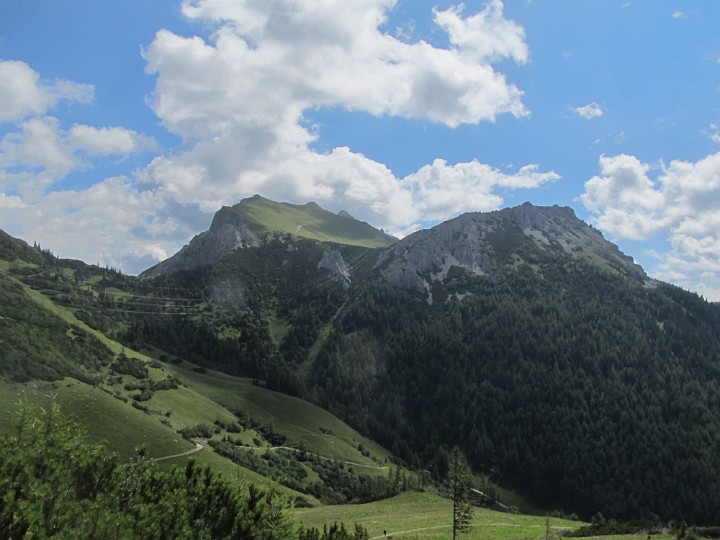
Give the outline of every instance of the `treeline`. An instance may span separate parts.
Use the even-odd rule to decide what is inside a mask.
[[[0,374],[21,383],[34,379],[57,380],[65,376],[71,376],[90,384],[96,382],[98,371],[109,364],[112,359],[112,353],[98,339],[74,327],[57,317],[29,298],[22,286],[5,275],[0,273],[0,361]]]

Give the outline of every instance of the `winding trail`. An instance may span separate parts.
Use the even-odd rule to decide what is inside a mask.
[[[440,525],[436,526],[400,531],[395,531],[389,532],[385,535],[380,535],[370,538],[369,540],[389,539],[393,537],[411,534],[424,531],[439,529],[452,528],[452,525]]]
[[[151,458],[150,461],[155,462],[175,458],[183,457],[191,455],[203,449],[205,447],[201,444],[197,442],[195,444],[195,448],[189,450],[181,453],[165,456],[155,458]]]

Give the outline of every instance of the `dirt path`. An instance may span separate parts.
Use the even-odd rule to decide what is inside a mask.
[[[154,462],[159,461],[175,458],[188,456],[193,454],[203,449],[205,447],[196,441],[195,448],[181,453],[160,457],[152,458],[149,460]]]
[[[415,533],[425,531],[439,529],[452,529],[452,525],[440,525],[436,526],[400,531],[390,531],[385,535],[380,535],[370,538],[370,540],[390,539],[396,536],[401,536]]]

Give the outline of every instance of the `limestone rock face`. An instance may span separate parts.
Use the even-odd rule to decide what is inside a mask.
[[[323,268],[329,270],[334,281],[340,284],[344,290],[348,290],[351,282],[350,267],[344,260],[340,252],[335,250],[324,251],[322,257],[318,265],[318,269]]]
[[[417,232],[403,239],[384,251],[376,265],[382,277],[392,285],[428,294],[428,302],[432,302],[431,288],[434,282],[444,282],[453,267],[478,276],[499,277],[514,262],[524,261],[529,245],[550,253],[586,259],[597,265],[637,280],[647,281],[645,271],[613,244],[604,239],[600,232],[576,217],[572,209],[558,206],[540,207],[527,203],[520,206],[487,213],[467,213],[430,229]]]
[[[152,276],[184,270],[189,270],[204,265],[214,263],[227,253],[239,248],[254,247],[260,245],[259,240],[239,215],[231,207],[223,207],[215,215],[209,229],[195,237],[175,255],[147,270],[143,275]]]

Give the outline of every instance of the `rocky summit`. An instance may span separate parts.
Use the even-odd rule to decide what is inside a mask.
[[[434,283],[446,282],[452,268],[461,269],[472,275],[495,278],[522,262],[533,264],[537,251],[587,260],[598,266],[639,281],[649,281],[644,270],[609,241],[605,240],[600,232],[576,217],[572,208],[556,206],[541,207],[526,203],[520,206],[487,213],[467,213],[427,230],[419,231],[405,238],[383,252],[376,266],[385,280],[395,286],[428,293],[428,301],[432,302],[431,290]]]

